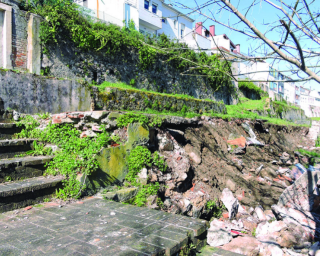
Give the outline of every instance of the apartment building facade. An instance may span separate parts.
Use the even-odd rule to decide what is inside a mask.
[[[143,34],[151,36],[155,35],[166,34],[171,39],[185,41],[192,38],[193,24],[194,20],[178,11],[170,5],[166,4],[163,0],[120,0],[116,1],[108,0],[81,0],[77,3],[90,13],[91,16],[105,21],[106,22],[115,24],[121,27],[128,24],[131,20],[135,23],[135,28]]]

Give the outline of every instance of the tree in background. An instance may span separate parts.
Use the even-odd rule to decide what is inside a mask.
[[[195,0],[195,7],[185,3],[185,1],[178,0],[173,4],[179,8],[183,8],[189,12],[188,14],[197,13],[201,15],[204,19],[213,21],[225,27],[245,35],[255,41],[251,44],[254,45],[249,56],[241,55],[237,56],[237,60],[224,52],[220,51],[224,58],[236,61],[255,61],[272,60],[273,64],[278,63],[285,63],[289,65],[285,70],[278,70],[282,72],[290,71],[298,78],[294,80],[287,80],[290,82],[314,80],[320,83],[319,69],[320,45],[320,5],[318,0],[253,0],[249,1],[239,0],[230,1],[226,0],[210,0],[200,4]],[[266,24],[262,21],[256,20],[248,15],[254,8],[261,8],[266,4],[270,5],[278,15],[275,20],[269,20]],[[224,23],[221,20],[221,16],[231,16],[231,19]]]

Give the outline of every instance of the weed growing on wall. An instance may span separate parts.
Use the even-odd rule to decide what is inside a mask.
[[[183,43],[179,43],[169,40],[167,36],[163,34],[158,37],[146,37],[136,31],[134,23],[130,21],[129,26],[121,28],[115,25],[98,22],[89,16],[85,10],[70,0],[34,0],[31,4],[23,6],[28,10],[38,14],[45,18],[40,27],[40,36],[43,52],[48,54],[47,45],[57,43],[58,35],[69,38],[74,42],[76,46],[84,51],[89,49],[103,52],[109,55],[118,55],[122,53],[131,52],[133,50],[138,53],[139,59],[139,65],[141,69],[154,69],[156,61],[161,60],[166,62],[173,67],[189,75],[204,75],[208,77],[208,81],[212,88],[217,90],[222,86],[232,87],[230,71],[230,64],[225,61],[221,61],[216,55],[210,56],[204,53],[199,54],[189,49],[187,45]]]
[[[143,206],[147,203],[147,198],[151,195],[157,195],[160,186],[158,182],[154,183],[145,184],[141,184],[138,180],[138,173],[145,167],[154,167],[159,169],[160,171],[165,172],[167,168],[164,158],[160,156],[158,152],[151,153],[146,147],[138,146],[131,151],[128,160],[128,167],[129,171],[126,176],[126,180],[131,183],[131,185],[139,187],[139,191],[133,201],[134,204],[138,206]]]
[[[151,127],[159,127],[162,125],[163,119],[163,118],[157,116],[149,117],[145,115],[141,114],[130,113],[126,113],[126,114],[120,116],[117,120],[117,126],[121,128],[122,127],[124,127],[131,123],[139,123],[146,126]]]
[[[238,84],[239,89],[247,92],[251,92],[261,96],[261,97],[265,97],[269,95],[261,89],[261,88],[257,86],[252,82],[249,80],[241,80],[243,81],[239,81]]]
[[[215,218],[219,218],[221,217],[224,210],[226,210],[225,206],[223,204],[220,208],[219,206],[216,199],[215,200],[211,200],[206,203],[206,209],[210,211],[212,213],[212,217]]]

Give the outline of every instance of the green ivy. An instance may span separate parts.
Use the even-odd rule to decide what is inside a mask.
[[[64,175],[63,188],[56,192],[58,198],[66,199],[71,198],[77,198],[81,196],[81,191],[85,190],[85,184],[81,184],[79,180],[77,180],[77,174],[81,174],[88,176],[98,168],[98,163],[95,156],[102,148],[108,145],[110,138],[108,133],[104,131],[93,138],[80,138],[81,132],[69,124],[64,124],[62,127],[57,124],[50,124],[43,130],[35,129],[35,121],[32,121],[32,126],[28,121],[33,120],[27,116],[18,124],[24,124],[26,127],[16,137],[36,138],[40,141],[54,144],[58,146],[59,150],[55,151],[53,160],[46,165],[47,169],[45,173],[48,175]],[[34,151],[30,152],[32,154],[45,154],[45,149],[37,144]]]
[[[147,199],[150,195],[156,195],[160,187],[159,183],[157,181],[156,183],[142,184],[137,181],[137,176],[141,169],[145,167],[149,167],[153,166],[157,167],[160,171],[165,172],[167,168],[164,158],[160,156],[158,152],[151,153],[146,147],[138,146],[131,151],[128,160],[128,167],[129,171],[125,179],[133,185],[139,187],[139,190],[133,201],[134,204],[140,207],[146,205]]]
[[[122,127],[126,127],[128,124],[133,123],[139,123],[146,126],[151,127],[159,127],[162,125],[163,119],[163,118],[156,116],[149,117],[145,115],[141,114],[127,113],[128,114],[121,115],[117,120],[117,126],[121,128]]]
[[[75,45],[83,51],[92,50],[100,51],[108,55],[123,55],[128,52],[137,52],[139,57],[139,65],[141,69],[155,69],[155,65],[156,61],[162,61],[167,63],[181,72],[186,72],[192,75],[204,75],[208,77],[209,85],[216,90],[223,86],[232,87],[231,78],[230,63],[220,60],[217,55],[209,56],[203,52],[199,54],[188,48],[187,44],[170,41],[167,36],[163,34],[159,36],[145,37],[135,29],[135,24],[131,20],[128,25],[121,28],[115,25],[98,22],[89,16],[86,10],[70,0],[33,0],[31,4],[24,5],[25,9],[40,15],[46,18],[41,22],[40,29],[40,36],[42,48],[46,55],[48,52],[47,45],[57,43],[59,38],[70,38]]]
[[[215,200],[211,200],[206,203],[206,209],[210,211],[211,212],[212,212],[213,219],[214,218],[219,218],[221,217],[224,210],[226,210],[225,206],[223,204],[222,207],[219,207],[219,206],[216,199]]]
[[[257,94],[261,97],[268,96],[266,92],[264,92],[261,88],[257,86],[252,82],[249,80],[241,80],[243,81],[239,81],[238,84],[239,89],[244,91],[251,92]]]

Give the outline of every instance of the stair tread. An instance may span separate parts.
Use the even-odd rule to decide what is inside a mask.
[[[37,139],[7,139],[3,140],[0,140],[0,146],[4,147],[7,146],[20,146],[34,141]]]
[[[14,123],[0,123],[0,128],[12,128],[16,127],[16,124]]]
[[[62,181],[65,177],[60,175],[58,176],[45,176],[30,178],[21,181],[17,181],[2,183],[0,185],[0,197],[2,197],[11,196],[16,194],[20,194],[31,191],[38,190],[49,187],[54,186],[58,183]]]
[[[53,156],[26,156],[24,157],[18,157],[10,159],[4,159],[0,160],[0,172],[2,167],[3,168],[4,168],[10,165],[10,166],[13,165],[19,166],[24,165],[33,165],[42,164],[47,162],[53,159]]]

